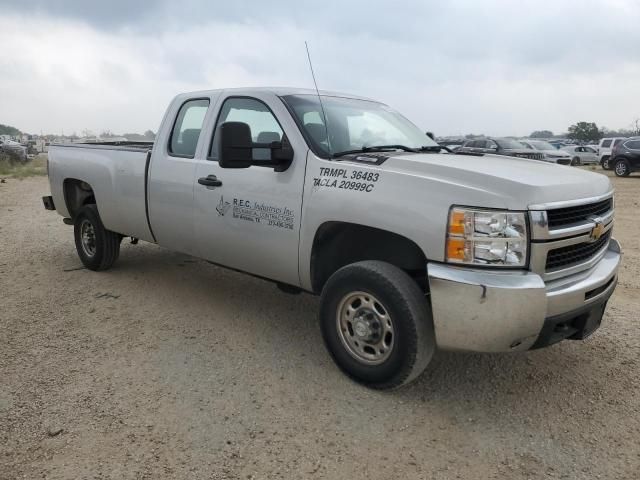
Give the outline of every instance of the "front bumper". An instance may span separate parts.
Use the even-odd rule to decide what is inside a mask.
[[[441,349],[483,352],[519,351],[546,346],[566,338],[585,338],[598,327],[607,301],[615,289],[620,258],[620,247],[616,239],[611,239],[608,249],[602,259],[590,269],[556,280],[545,283],[538,274],[526,271],[502,271],[473,269],[430,262],[427,266],[431,303],[437,344]]]
[[[569,157],[550,157],[550,161],[562,165],[570,165],[572,159]]]

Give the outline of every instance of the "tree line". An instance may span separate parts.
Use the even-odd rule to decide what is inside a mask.
[[[5,135],[16,136],[21,134],[20,130],[14,127],[7,125],[0,124],[0,135]]]
[[[629,129],[612,130],[605,127],[599,128],[595,122],[591,122],[581,121],[569,126],[567,133],[559,136],[586,142],[594,142],[599,140],[604,137],[623,137],[640,136],[640,118],[636,118]],[[530,138],[544,138],[546,139],[556,137],[552,131],[548,130],[538,130],[530,133]]]

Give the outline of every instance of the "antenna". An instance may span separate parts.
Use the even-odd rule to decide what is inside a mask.
[[[322,113],[327,141],[329,152],[331,155],[331,144],[329,136],[328,129],[327,119],[325,111],[319,90],[317,84],[313,68],[307,41],[305,41],[305,46],[307,54],[310,69],[316,91],[320,105]]]

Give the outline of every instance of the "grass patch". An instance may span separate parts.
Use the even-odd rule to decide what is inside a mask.
[[[47,174],[46,169],[47,155],[41,154],[23,164],[13,161],[8,156],[0,156],[0,177],[16,178],[20,179],[35,176],[42,176]]]

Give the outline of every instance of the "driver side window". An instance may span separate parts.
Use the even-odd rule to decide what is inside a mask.
[[[283,132],[277,120],[267,105],[257,99],[242,97],[231,97],[226,99],[221,108],[216,125],[215,130],[208,157],[209,160],[218,160],[219,156],[220,140],[220,126],[226,122],[242,122],[249,125],[253,142],[260,143],[269,143],[282,140]],[[267,160],[270,154],[270,150],[266,148],[254,148],[254,158],[259,159],[264,155]]]

